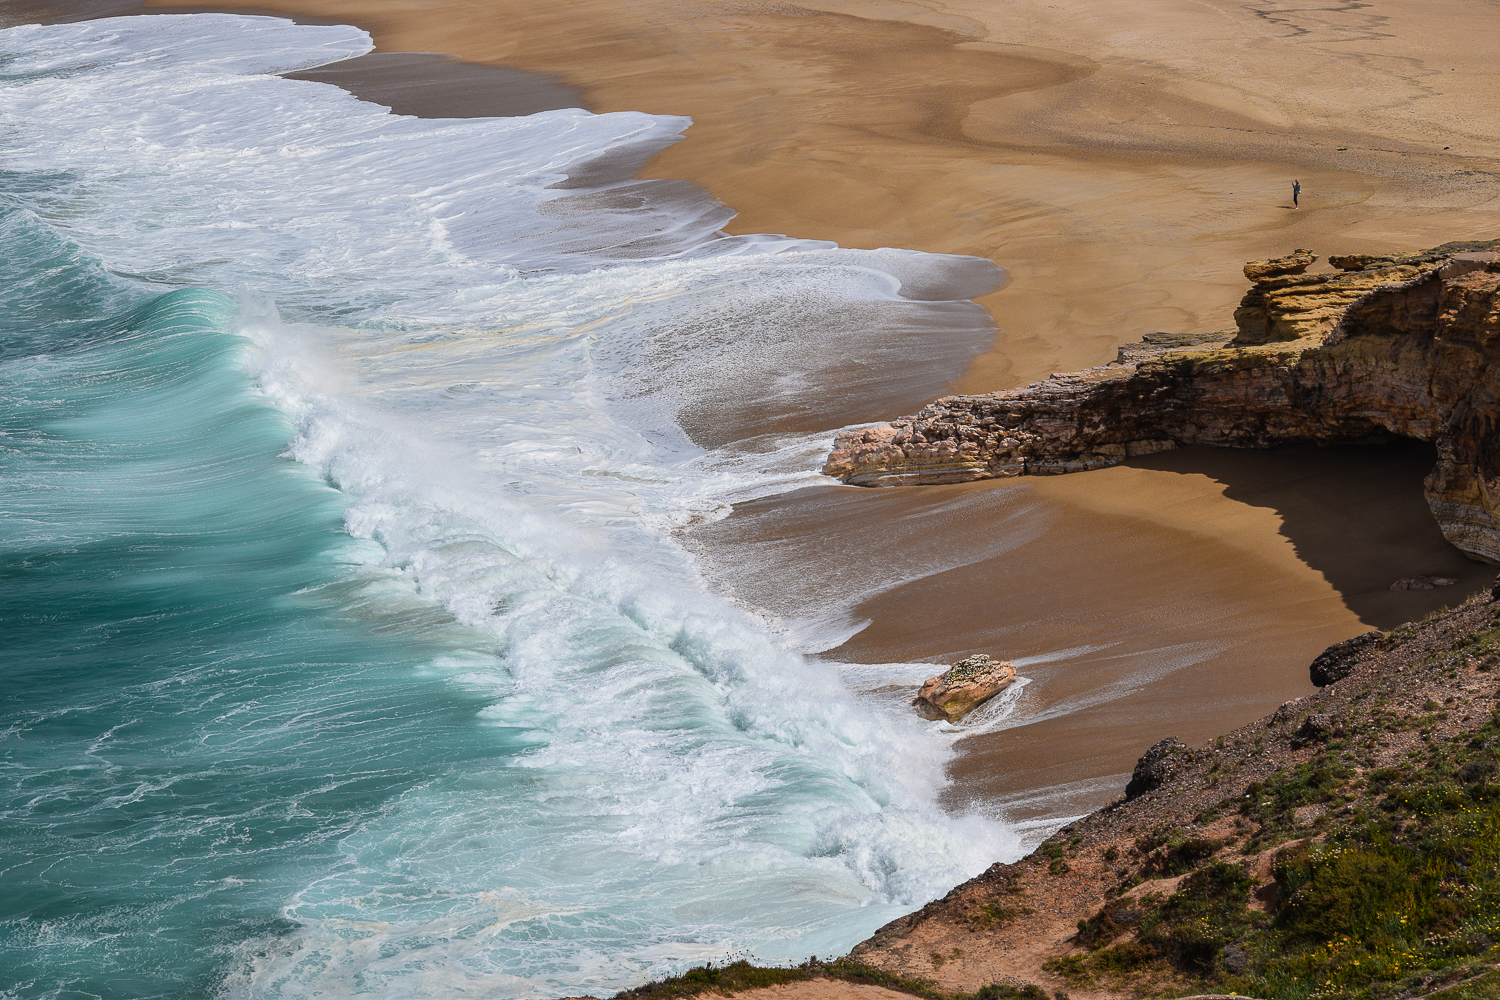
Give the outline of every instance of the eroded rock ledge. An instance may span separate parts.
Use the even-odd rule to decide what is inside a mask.
[[[823,471],[852,484],[878,486],[946,483],[1031,474],[1054,474],[1105,467],[1132,457],[1186,445],[1263,448],[1284,444],[1377,443],[1399,435],[1436,444],[1440,459],[1424,485],[1429,504],[1447,539],[1472,558],[1500,563],[1500,370],[1500,240],[1452,243],[1414,254],[1329,257],[1338,273],[1303,274],[1316,257],[1308,250],[1245,266],[1253,285],[1235,313],[1236,329],[1201,335],[1156,334],[1120,349],[1118,361],[1013,390],[939,399],[913,416],[839,435]]]

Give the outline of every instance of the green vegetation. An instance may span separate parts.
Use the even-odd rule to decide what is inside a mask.
[[[989,903],[985,903],[980,906],[973,918],[973,923],[978,927],[989,929],[996,929],[1004,926],[1021,916],[1030,915],[1034,912],[1029,906],[1017,906],[1011,907]]]
[[[616,994],[615,1000],[662,1000],[691,997],[705,993],[732,994],[740,991],[816,978],[827,978],[856,983],[871,984],[933,1000],[1049,1000],[1049,994],[1039,986],[1029,984],[1018,987],[1006,984],[991,984],[972,994],[953,994],[939,990],[931,980],[901,976],[846,958],[825,962],[813,958],[795,967],[763,967],[741,960],[717,966],[711,963],[690,969],[685,973]],[[961,952],[946,956],[933,955],[935,966],[950,958],[961,958]],[[1067,1000],[1066,994],[1058,993],[1055,1000]]]
[[[1500,724],[1493,717],[1483,728],[1448,741],[1422,743],[1408,766],[1373,769],[1361,778],[1349,763],[1352,740],[1336,740],[1314,759],[1249,787],[1237,803],[1226,800],[1222,811],[1238,810],[1250,835],[1239,847],[1242,856],[1273,849],[1274,906],[1269,914],[1249,905],[1255,880],[1244,866],[1220,858],[1220,841],[1151,835],[1138,840],[1144,875],[1157,878],[1190,870],[1171,896],[1151,895],[1134,904],[1119,900],[1079,924],[1078,940],[1090,953],[1051,960],[1045,968],[1079,987],[1098,985],[1142,995],[1188,992],[1232,993],[1275,1000],[1425,996],[1446,983],[1466,982],[1440,993],[1451,1000],[1500,1000],[1500,973],[1482,974],[1500,959],[1500,788],[1496,782]],[[1303,806],[1321,807],[1309,821],[1297,820]]]
[[[823,963],[815,957],[795,967],[763,967],[741,960],[717,966],[712,963],[690,969],[678,976],[671,977],[616,994],[615,1000],[664,1000],[668,998],[691,997],[710,991],[723,994],[815,978],[829,978],[852,982],[867,983],[935,1000],[951,1000],[950,994],[938,991],[931,980],[901,976],[845,958]]]
[[[1174,837],[1148,858],[1146,865],[1153,875],[1172,876],[1190,872],[1202,861],[1212,856],[1222,845],[1222,841],[1214,839]]]
[[[1048,873],[1055,875],[1068,873],[1071,869],[1066,860],[1067,850],[1063,844],[1049,842],[1043,844],[1038,850],[1039,854],[1049,859]]]
[[[1476,661],[1476,668],[1482,672],[1490,671],[1500,657],[1500,628],[1473,632],[1454,645],[1452,650],[1455,655],[1450,658],[1454,661]]]
[[[978,1000],[1050,1000],[1047,992],[1038,986],[1031,984],[1021,987],[1016,987],[1005,984],[991,984],[980,989],[974,996]]]
[[[690,969],[679,976],[649,983],[637,988],[616,994],[616,1000],[628,998],[660,998],[691,997],[710,990],[723,993],[728,993],[808,979],[811,973],[806,965],[787,968],[755,966],[744,959],[717,966],[712,963]]]

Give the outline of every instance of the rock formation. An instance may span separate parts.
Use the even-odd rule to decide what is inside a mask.
[[[1186,745],[1176,738],[1166,738],[1152,745],[1137,762],[1125,790],[1126,799],[1131,800],[1160,787],[1174,775],[1177,769],[1175,756],[1178,752],[1186,749]]]
[[[1384,636],[1384,632],[1373,630],[1329,646],[1312,661],[1309,670],[1309,677],[1312,683],[1321,688],[1341,680],[1351,672],[1354,666],[1363,656],[1367,655]]]
[[[958,482],[986,478],[1081,471],[1184,445],[1266,448],[1282,444],[1378,443],[1400,435],[1436,444],[1440,459],[1424,485],[1429,505],[1449,541],[1474,559],[1500,563],[1500,382],[1492,367],[1500,360],[1500,240],[1449,244],[1416,254],[1331,256],[1336,273],[1302,273],[1317,258],[1308,251],[1245,266],[1253,285],[1235,312],[1236,330],[1201,335],[1157,334],[1121,349],[1117,362],[1013,390],[939,399],[913,416],[839,435],[823,471],[852,484],[876,486]]]
[[[1394,582],[1387,588],[1391,591],[1432,590],[1438,587],[1455,585],[1458,581],[1456,578],[1430,575],[1416,575],[1418,576],[1404,577]]]
[[[1309,714],[1295,732],[1291,741],[1291,746],[1297,748],[1324,740],[1335,732],[1335,725],[1327,715],[1319,714]]]
[[[963,660],[942,674],[926,680],[911,703],[920,715],[930,720],[957,721],[1013,683],[1017,675],[1015,667],[1007,661],[992,661],[987,654],[979,654]]]

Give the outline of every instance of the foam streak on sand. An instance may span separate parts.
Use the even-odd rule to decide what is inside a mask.
[[[781,649],[754,618],[712,594],[671,530],[811,480],[822,434],[846,414],[817,391],[819,374],[863,345],[851,377],[878,398],[918,400],[948,380],[991,335],[986,316],[962,298],[994,284],[989,263],[718,232],[728,210],[689,185],[627,180],[636,162],[677,138],[684,119],[560,110],[513,120],[427,121],[393,116],[328,85],[266,76],[367,51],[363,30],[221,14],[14,28],[0,34],[6,182],[3,200],[7,480],[15,484],[3,543],[11,608],[0,854],[17,902],[0,920],[0,975],[16,996],[425,995],[470,989],[518,997],[609,989],[744,948],[770,960],[837,951],[1021,845],[1001,823],[945,815],[934,802],[950,744],[916,719],[851,695],[833,669]],[[878,359],[920,332],[934,353],[914,389]],[[778,429],[755,415],[769,402],[786,417]]]

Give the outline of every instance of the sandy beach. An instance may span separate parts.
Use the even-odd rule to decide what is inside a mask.
[[[506,0],[276,0],[253,8],[353,21],[371,29],[383,51],[443,52],[467,60],[550,74],[579,90],[590,111],[640,110],[693,117],[690,138],[655,158],[643,175],[693,180],[740,212],[730,231],[785,233],[858,247],[894,246],[990,257],[1011,271],[1011,285],[984,300],[1001,331],[994,352],[974,365],[955,388],[979,392],[1109,360],[1116,344],[1155,330],[1220,329],[1243,289],[1241,263],[1306,245],[1321,253],[1425,246],[1494,229],[1500,136],[1485,94],[1494,76],[1471,9],[1451,5],[1451,17],[1417,2],[1323,11],[1247,8],[1228,2],[1158,4],[1144,25],[1138,6],[1119,0],[1071,0],[1042,7],[1013,0],[975,0],[950,4],[839,0],[803,4],[576,2],[543,7]],[[1302,209],[1290,211],[1291,178],[1303,182]]]
[[[414,114],[502,114],[576,99],[592,111],[636,110],[692,116],[688,138],[657,156],[641,176],[689,179],[738,211],[732,233],[778,232],[859,247],[891,246],[986,257],[1006,268],[1010,282],[981,300],[999,328],[993,345],[951,387],[966,392],[1003,388],[1112,359],[1116,346],[1149,332],[1223,329],[1245,285],[1241,263],[1307,246],[1321,254],[1413,248],[1496,234],[1500,128],[1484,20],[1500,11],[1413,2],[1308,10],[1283,4],[1161,3],[1147,12],[1123,0],[908,2],[892,0],[815,0],[803,4],[573,0],[548,7],[505,0],[260,0],[251,10],[357,23],[371,30],[389,65],[340,81]],[[749,505],[696,536],[744,601],[791,620],[820,592],[848,585],[868,626],[828,655],[857,662],[948,661],[977,650],[1014,658],[1100,647],[1026,667],[1039,712],[1028,726],[965,739],[948,800],[955,809],[1005,807],[1014,818],[1081,811],[1109,797],[1137,754],[1164,734],[1198,741],[1309,691],[1306,663],[1329,642],[1418,616],[1490,581],[1494,569],[1466,561],[1439,537],[1419,493],[1430,456],[1420,447],[1373,451],[1169,454],[1094,473],[1043,480],[901,490],[814,489]],[[1389,583],[1412,573],[1450,573],[1461,580],[1452,590],[1390,593]],[[388,88],[417,58],[396,53],[445,53],[465,62],[422,61],[432,84]],[[506,69],[533,72],[516,104],[493,103]],[[1016,803],[1043,786],[1057,789],[1047,802]],[[1302,181],[1301,207],[1291,206],[1292,178]]]

